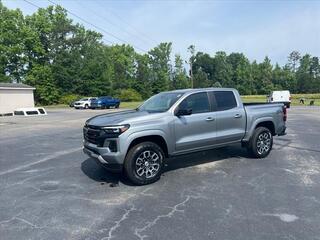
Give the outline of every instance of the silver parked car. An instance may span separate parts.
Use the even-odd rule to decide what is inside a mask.
[[[146,101],[139,107],[134,110],[106,114],[97,116],[87,120],[83,129],[84,135],[84,152],[91,157],[95,158],[101,165],[111,170],[124,172],[132,182],[139,185],[152,183],[160,178],[165,158],[182,154],[238,143],[248,148],[252,155],[259,158],[267,157],[272,148],[273,136],[286,134],[286,109],[283,104],[274,104],[270,103],[260,104],[243,104],[237,90],[225,88],[211,88],[207,89],[195,89],[179,90],[157,94]]]

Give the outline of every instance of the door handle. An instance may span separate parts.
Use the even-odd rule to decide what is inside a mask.
[[[236,118],[241,118],[243,116],[241,114],[237,114],[233,117]]]
[[[206,121],[214,121],[214,118],[210,117],[206,118]]]

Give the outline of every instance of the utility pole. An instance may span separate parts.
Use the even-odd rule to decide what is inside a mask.
[[[193,88],[193,84],[194,86],[193,81],[193,70],[192,69],[193,63],[191,59],[191,57],[189,62],[190,66],[190,71],[189,75],[190,73],[191,84],[191,88]]]
[[[192,69],[195,56],[195,47],[194,45],[190,45],[188,48],[188,50],[191,54],[191,56],[189,60],[190,68],[190,72],[189,72],[191,83],[191,88],[195,87],[194,86],[193,77],[193,71]]]

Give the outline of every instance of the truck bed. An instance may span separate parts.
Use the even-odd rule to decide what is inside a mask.
[[[261,102],[257,103],[251,102],[253,103],[243,103],[244,108],[246,113],[247,120],[246,125],[246,134],[244,138],[245,141],[249,139],[252,134],[253,130],[252,126],[256,126],[258,120],[264,121],[268,121],[274,125],[274,134],[276,135],[280,134],[282,130],[284,127],[284,120],[283,122],[284,114],[284,104],[282,103],[267,103]]]

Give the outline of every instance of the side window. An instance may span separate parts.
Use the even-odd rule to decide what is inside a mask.
[[[233,92],[231,91],[215,91],[214,94],[216,102],[216,106],[218,111],[226,110],[231,109],[237,107],[237,103]]]
[[[197,93],[189,96],[180,103],[179,108],[186,109],[192,109],[192,114],[208,112],[210,111],[210,107],[208,99],[207,93]]]

